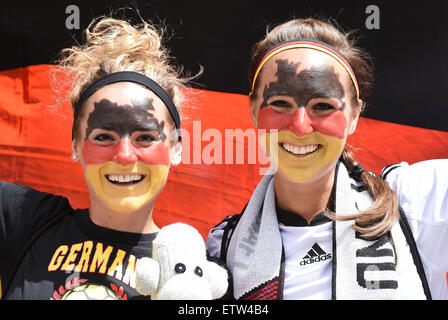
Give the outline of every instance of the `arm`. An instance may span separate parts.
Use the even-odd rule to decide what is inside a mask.
[[[444,275],[448,270],[448,160],[429,160],[410,165],[403,163],[399,164],[390,171],[386,169],[382,172],[387,174],[385,179],[396,193],[400,204],[407,217],[425,267],[438,274]]]
[[[6,182],[0,182],[0,277],[2,290],[5,289],[6,282],[17,259],[22,252],[25,245],[32,236],[48,221],[57,215],[67,212],[70,207],[67,199],[38,191],[24,186]]]

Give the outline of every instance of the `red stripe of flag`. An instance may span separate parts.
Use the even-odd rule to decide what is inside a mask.
[[[55,95],[50,86],[51,65],[39,65],[0,72],[0,179],[30,186],[40,190],[68,197],[74,208],[89,207],[89,197],[80,165],[71,161],[71,132],[72,116],[70,104],[66,102],[60,108],[50,107],[55,104]],[[202,160],[198,152],[204,152],[204,148],[212,142],[210,138],[202,140],[202,134],[208,129],[216,129],[223,137],[226,129],[254,129],[250,119],[248,97],[243,95],[201,90],[192,90],[187,93],[189,101],[183,110],[184,118],[182,127],[190,133],[190,142],[183,137],[184,148],[190,143],[190,164],[182,164],[172,169],[166,188],[157,201],[154,216],[159,226],[181,221],[195,226],[205,238],[210,229],[228,215],[238,213],[248,200],[261,177],[259,173],[260,164],[191,164],[194,158]],[[356,156],[366,169],[378,174],[385,165],[404,161],[409,163],[438,158],[448,158],[448,133],[364,118],[360,118],[356,133],[348,141],[355,149]],[[201,139],[198,145],[193,142],[194,120]],[[235,152],[237,142],[232,143]],[[246,144],[243,151],[249,152]],[[176,194],[175,199],[168,195]]]

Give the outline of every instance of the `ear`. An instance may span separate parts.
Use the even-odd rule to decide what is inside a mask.
[[[176,166],[176,165],[181,164],[180,163],[182,159],[182,143],[179,141],[177,141],[171,146],[170,151],[170,159],[171,165]]]
[[[359,117],[358,115],[357,117],[353,119],[350,126],[349,135],[351,135],[355,132],[357,125]]]
[[[79,144],[77,139],[73,139],[72,142],[72,153],[71,157],[74,162],[78,162],[80,159],[80,153],[81,155],[79,148],[80,150]]]
[[[250,111],[251,118],[253,123],[256,126],[254,127],[258,127],[258,115],[259,109],[256,105],[254,101],[255,101],[255,96],[253,92],[252,91],[249,95]]]
[[[206,265],[206,275],[211,289],[212,299],[218,299],[222,297],[227,291],[229,278],[227,270],[215,263],[207,260]]]
[[[356,129],[357,125],[359,119],[363,104],[363,101],[359,99],[357,105],[353,108],[351,122],[349,132],[348,134],[350,135],[354,133]]]
[[[159,264],[155,259],[144,257],[139,259],[136,266],[135,279],[136,290],[140,293],[144,295],[149,295],[155,293],[158,289],[159,282],[160,276],[160,268]]]

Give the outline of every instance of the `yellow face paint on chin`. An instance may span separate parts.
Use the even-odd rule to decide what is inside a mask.
[[[86,179],[93,189],[97,197],[101,199],[115,212],[129,213],[137,210],[156,197],[163,188],[166,182],[168,175],[169,167],[165,165],[148,165],[139,161],[127,166],[123,166],[112,161],[108,161],[103,163],[87,165],[85,171],[85,175]],[[105,177],[115,179],[119,176],[123,177],[137,175],[144,175],[144,177],[140,182],[130,185],[122,185],[114,184]]]
[[[310,134],[302,137],[298,137],[289,131],[281,131],[277,133],[267,133],[259,138],[260,145],[265,151],[271,162],[275,166],[292,181],[297,182],[305,182],[314,176],[325,167],[338,160],[345,146],[346,140],[322,134],[318,132],[313,132]],[[310,154],[303,156],[297,156],[285,150],[280,146],[283,143],[288,143],[296,145],[320,145],[318,149]],[[277,150],[272,150],[272,148],[277,148]]]

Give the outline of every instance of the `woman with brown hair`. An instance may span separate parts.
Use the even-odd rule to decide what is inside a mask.
[[[354,158],[346,145],[347,137],[354,132],[373,80],[372,64],[368,54],[357,48],[350,36],[332,24],[314,19],[296,19],[277,26],[254,46],[249,71],[251,116],[256,127],[267,132],[260,140],[271,162],[271,171],[263,177],[242,213],[227,218],[210,232],[206,243],[211,255],[218,256],[226,262],[233,276],[233,296],[238,299],[447,299],[446,274],[448,267],[448,252],[443,244],[448,243],[448,164],[446,160],[432,160],[410,166],[404,163],[385,168],[382,178],[366,172]]]
[[[72,148],[72,160],[81,163],[89,192],[91,205],[89,209],[73,210],[66,198],[40,192],[27,187],[0,181],[0,260],[1,294],[3,299],[129,299],[139,297],[135,284],[135,271],[138,258],[152,256],[152,243],[159,229],[155,224],[152,215],[155,201],[164,188],[170,167],[179,163],[181,152],[179,107],[182,101],[180,89],[187,80],[180,77],[180,71],[171,65],[169,53],[162,45],[162,31],[144,22],[140,25],[134,26],[123,20],[102,17],[90,25],[85,32],[86,44],[64,49],[59,63],[61,71],[67,75],[68,87],[63,83],[62,89],[68,90],[74,113]]]

